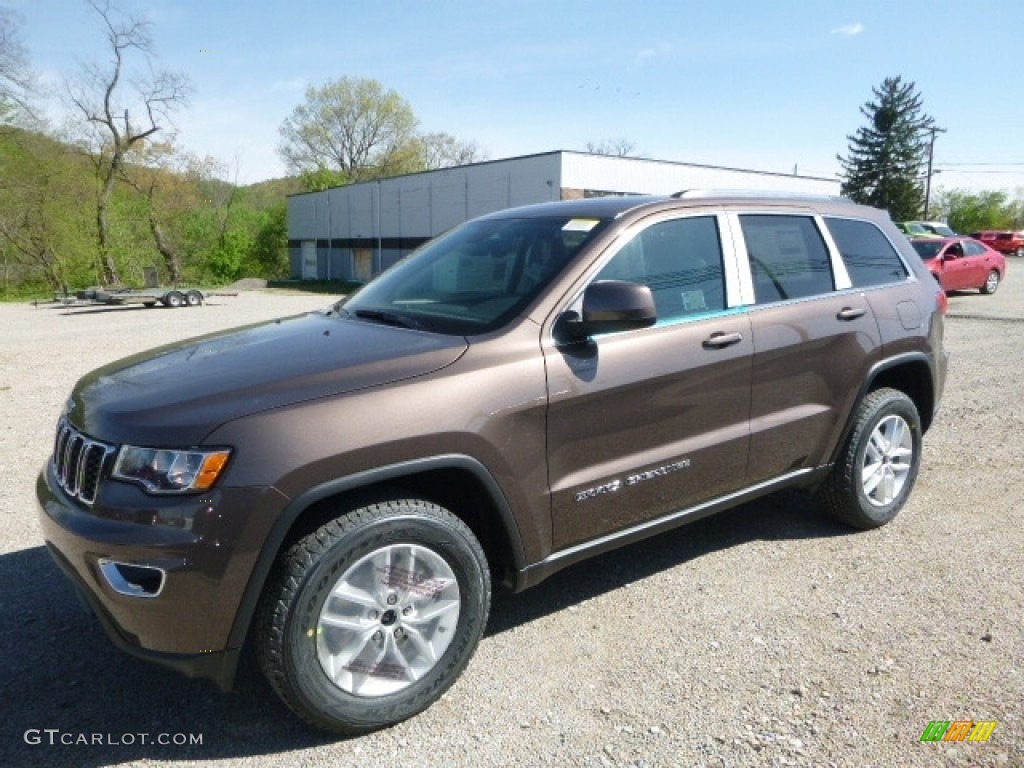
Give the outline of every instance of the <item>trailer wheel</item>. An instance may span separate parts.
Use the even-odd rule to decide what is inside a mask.
[[[182,307],[185,302],[185,297],[179,291],[171,291],[163,299],[165,306],[172,308]]]
[[[203,296],[198,290],[189,290],[185,295],[185,301],[188,307],[194,307],[200,306],[203,302]]]

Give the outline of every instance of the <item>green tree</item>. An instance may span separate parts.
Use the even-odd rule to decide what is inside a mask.
[[[475,142],[460,140],[448,133],[419,133],[417,120],[410,105],[394,90],[387,90],[376,80],[344,77],[306,90],[304,103],[298,105],[280,127],[279,153],[291,172],[300,177],[304,190],[311,191],[397,175],[460,165],[484,159],[485,155]]]
[[[286,203],[280,202],[260,213],[260,219],[253,241],[251,260],[257,270],[257,275],[270,279],[287,277],[289,272],[289,261],[287,247],[287,220]]]
[[[955,189],[941,191],[936,196],[935,209],[938,214],[945,218],[951,228],[960,233],[968,233],[989,229],[1018,229],[1024,225],[1024,200],[1010,200],[1006,191],[992,190],[976,192]]]
[[[79,202],[89,197],[90,179],[88,169],[71,149],[38,133],[10,128],[0,138],[0,250],[3,263],[4,293],[21,284],[42,285],[57,291],[69,290],[79,285],[94,283],[96,278],[89,242],[94,238],[87,210]]]
[[[904,83],[899,76],[885,79],[880,87],[873,88],[874,99],[861,106],[861,113],[867,120],[867,125],[860,127],[855,134],[847,136],[849,147],[847,157],[837,156],[843,170],[842,193],[857,202],[886,209],[894,220],[917,219],[924,201],[923,177],[928,133],[934,126],[934,119],[922,111],[922,100],[912,82]]]
[[[341,172],[348,182],[357,182],[418,170],[419,151],[416,141],[417,120],[409,104],[394,90],[387,90],[376,80],[344,77],[306,90],[305,102],[297,106],[280,127],[281,140],[279,151],[289,168],[298,174],[327,170]]]

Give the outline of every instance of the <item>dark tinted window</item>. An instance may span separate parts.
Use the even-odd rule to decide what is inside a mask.
[[[757,304],[824,294],[834,290],[834,282],[827,249],[812,217],[787,215],[742,215],[740,218],[749,258]]]
[[[854,287],[867,287],[889,283],[905,279],[908,273],[899,255],[880,229],[870,222],[835,218],[825,218],[826,224],[840,252]]]
[[[722,256],[716,219],[708,215],[667,221],[650,226],[628,241],[598,275],[597,280],[611,279],[632,281],[648,285],[653,293],[659,322],[725,309],[725,297]]]
[[[912,241],[912,245],[922,259],[927,260],[935,258],[938,254],[943,244],[942,241],[934,240],[925,241],[923,240]]]

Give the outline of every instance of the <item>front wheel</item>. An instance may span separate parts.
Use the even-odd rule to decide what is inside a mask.
[[[920,418],[914,402],[900,390],[882,388],[870,393],[862,402],[857,412],[852,430],[832,471],[820,490],[819,495],[826,510],[835,517],[857,528],[867,529],[880,527],[894,518],[909,496],[919,470],[922,444]]]
[[[343,734],[357,734],[395,724],[429,707],[455,682],[475,651],[487,621],[491,593],[490,576],[483,551],[470,529],[449,511],[419,498],[374,502],[344,514],[296,542],[282,558],[261,603],[257,651],[264,674],[280,697],[294,713],[317,727]]]
[[[991,295],[996,291],[1000,282],[1000,276],[997,270],[993,269],[988,274],[984,283],[981,288],[981,293]]]

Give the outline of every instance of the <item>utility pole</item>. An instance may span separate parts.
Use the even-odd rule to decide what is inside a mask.
[[[930,135],[926,181],[926,192],[923,219],[927,221],[929,216],[931,181],[933,174],[933,158],[936,133],[945,133],[947,129],[943,129],[933,126],[928,129],[930,131]]]

